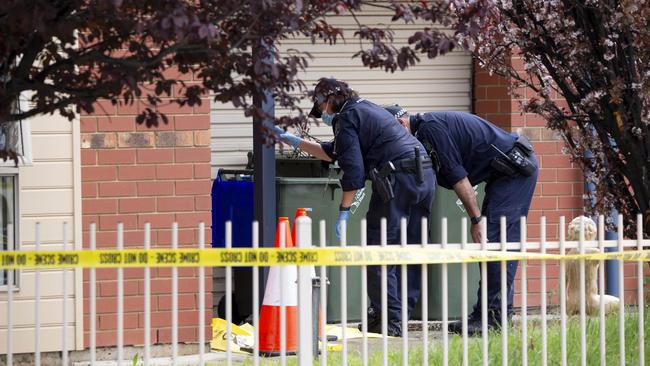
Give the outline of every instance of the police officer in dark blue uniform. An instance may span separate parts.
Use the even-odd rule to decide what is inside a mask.
[[[343,193],[336,230],[340,236],[340,222],[349,219],[350,209],[356,191],[365,187],[365,179],[372,180],[372,194],[367,215],[367,238],[370,245],[380,245],[380,222],[383,217],[387,220],[387,244],[400,244],[400,222],[403,217],[407,219],[407,239],[409,244],[420,243],[421,221],[423,217],[429,217],[436,186],[434,170],[422,144],[413,136],[395,122],[393,116],[384,109],[358,96],[346,83],[334,79],[324,78],[319,80],[312,94],[314,105],[310,115],[332,126],[334,131],[334,141],[319,144],[302,139],[280,130],[280,140],[326,161],[337,161],[344,173],[340,181]],[[387,266],[388,318],[388,335],[401,336],[401,320],[400,266]],[[367,327],[370,332],[381,332],[381,272],[379,266],[369,266],[367,271],[368,277],[368,293],[373,311]],[[408,266],[408,313],[411,314],[420,294],[420,266]]]
[[[471,232],[474,242],[481,242],[481,228],[480,223],[482,215],[487,219],[487,242],[500,242],[500,219],[503,215],[506,219],[508,242],[520,242],[520,218],[528,214],[536,183],[538,172],[538,163],[531,145],[525,137],[504,131],[491,123],[473,114],[458,112],[439,112],[421,113],[409,117],[406,110],[397,105],[385,107],[396,119],[422,142],[437,166],[438,184],[445,188],[454,190],[462,202],[471,219]],[[487,280],[488,296],[488,325],[494,327],[500,324],[501,266],[500,262],[488,262],[487,267]],[[513,284],[518,264],[517,260],[507,262],[508,318],[511,318],[514,289]],[[477,302],[468,323],[468,334],[474,334],[481,331],[480,287]],[[472,186],[486,181],[484,202],[480,211]],[[461,333],[463,325],[459,322],[450,324],[450,331]]]

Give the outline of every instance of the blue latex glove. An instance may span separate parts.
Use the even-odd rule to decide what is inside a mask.
[[[281,128],[278,126],[274,126],[273,129],[276,134],[281,135],[285,133],[285,131]]]
[[[337,220],[336,223],[335,229],[337,237],[339,240],[341,237],[341,221],[349,221],[350,216],[350,212],[349,209],[347,210],[343,210],[339,211],[339,215]]]
[[[274,130],[278,135],[281,141],[293,147],[294,148],[298,148],[300,144],[301,140],[300,138],[290,133],[285,131],[281,128],[277,126],[274,126]]]

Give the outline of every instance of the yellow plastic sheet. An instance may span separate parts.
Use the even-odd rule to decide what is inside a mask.
[[[231,323],[231,331],[230,348],[233,353],[249,354],[250,353],[242,349],[252,349],[253,345],[253,337],[252,326],[246,327],[240,327]],[[219,318],[213,318],[212,323],[213,335],[212,333],[211,349],[217,351],[227,351],[227,324],[226,320]]]
[[[247,323],[240,326],[231,324],[231,338],[230,343],[232,352],[242,354],[251,354],[253,347],[254,328],[251,324]],[[213,318],[212,322],[213,334],[211,345],[211,349],[215,351],[226,351],[227,345],[226,341],[227,337],[226,320],[219,318]],[[338,340],[327,342],[327,351],[341,351],[342,347],[339,342],[342,338],[343,327],[337,325],[326,325],[326,332],[327,336],[335,336]],[[362,332],[355,327],[350,327],[346,329],[346,335],[347,339],[362,338]],[[368,338],[381,338],[381,334],[372,333],[368,333]],[[321,342],[319,342],[319,348],[322,347]]]

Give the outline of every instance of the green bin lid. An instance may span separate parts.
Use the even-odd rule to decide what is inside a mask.
[[[277,177],[276,180],[279,183],[287,185],[329,185],[340,186],[339,180],[332,178],[323,178],[295,177]]]

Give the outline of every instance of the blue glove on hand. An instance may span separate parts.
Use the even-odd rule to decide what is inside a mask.
[[[281,128],[277,126],[274,126],[274,130],[278,135],[281,141],[293,147],[294,148],[298,148],[300,144],[301,140],[300,138],[290,133],[285,131]]]
[[[344,221],[348,221],[350,217],[350,210],[348,209],[346,210],[341,210],[339,213],[338,219],[337,219],[335,228],[337,237],[339,239],[341,239],[341,222]]]

